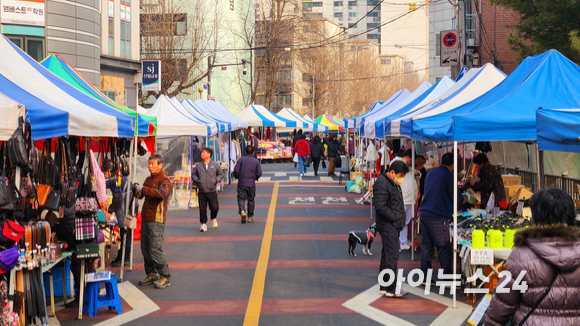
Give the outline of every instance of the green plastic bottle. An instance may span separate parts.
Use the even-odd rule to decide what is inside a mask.
[[[504,240],[505,248],[512,249],[514,245],[514,241],[513,243],[515,232],[516,234],[516,230],[511,228],[508,225],[505,231],[505,236]]]
[[[493,228],[489,229],[487,233],[487,246],[492,249],[501,249],[503,246],[503,237],[502,233],[497,225],[494,225]]]
[[[483,249],[485,246],[485,233],[482,229],[480,225],[473,230],[472,235],[472,245],[473,249]]]

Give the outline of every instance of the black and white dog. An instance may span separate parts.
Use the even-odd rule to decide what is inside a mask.
[[[376,235],[376,223],[372,224],[366,231],[353,231],[349,232],[349,237],[348,239],[349,247],[348,251],[350,255],[356,256],[354,250],[356,247],[357,243],[363,245],[362,251],[365,256],[368,252],[368,255],[373,255],[370,251],[372,243]]]

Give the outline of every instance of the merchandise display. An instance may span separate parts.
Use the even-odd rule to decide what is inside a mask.
[[[280,141],[259,141],[259,147],[257,151],[257,157],[264,159],[292,159],[292,151],[291,147],[285,146],[284,142]]]

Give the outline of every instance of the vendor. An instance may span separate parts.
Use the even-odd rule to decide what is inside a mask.
[[[481,204],[486,205],[493,191],[495,197],[495,201],[501,209],[507,209],[507,206],[505,189],[502,178],[496,167],[490,164],[488,157],[482,153],[476,156],[473,160],[473,163],[478,167],[478,176],[480,181],[476,182],[473,180],[468,181],[475,191],[481,192]]]

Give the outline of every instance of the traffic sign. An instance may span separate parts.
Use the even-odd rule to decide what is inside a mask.
[[[442,67],[455,66],[459,65],[460,50],[459,49],[458,34],[457,30],[448,30],[446,31],[441,31],[440,36],[440,66]]]

